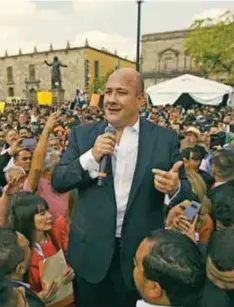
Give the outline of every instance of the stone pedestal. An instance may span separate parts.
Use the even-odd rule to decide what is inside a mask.
[[[65,90],[63,89],[53,89],[52,92],[53,101],[53,105],[57,105],[60,106],[64,103],[65,95]]]

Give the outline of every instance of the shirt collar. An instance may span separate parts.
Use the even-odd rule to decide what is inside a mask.
[[[140,124],[140,118],[139,116],[136,122],[133,126],[127,126],[127,127],[132,129],[130,130],[137,132],[137,134],[139,134]],[[112,125],[108,123],[108,126],[110,126]]]
[[[139,134],[140,124],[140,117],[138,117],[137,122],[132,126],[131,127],[133,131],[137,132],[137,134]]]
[[[226,183],[225,181],[223,182],[218,182],[214,183],[213,188],[219,187],[220,186]]]
[[[19,285],[23,285],[22,286],[28,289],[30,289],[30,284],[24,282],[18,281],[15,282]]]
[[[170,307],[168,306],[156,305],[152,305],[148,303],[144,302],[146,301],[140,300],[142,301],[138,301],[136,307]]]

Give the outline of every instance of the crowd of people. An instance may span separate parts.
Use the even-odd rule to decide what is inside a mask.
[[[53,106],[39,106],[29,102],[7,106],[0,118],[0,307],[24,307],[63,306],[90,307],[94,306],[111,307],[155,306],[194,307],[234,307],[234,109],[230,107],[210,107],[197,104],[186,109],[181,106],[149,106],[144,101],[143,88],[137,72],[122,69],[113,73],[107,82],[103,110],[75,101]],[[48,259],[56,255],[60,258],[54,262],[54,271],[63,259],[66,263],[64,270],[57,273],[60,278],[48,282],[43,273],[43,266]],[[112,166],[109,170],[103,188],[96,185],[100,160],[107,154],[111,154]],[[74,284],[73,295],[58,299],[61,288]],[[187,214],[192,205],[198,203],[200,207],[190,221]],[[108,123],[116,128],[116,134],[105,132],[105,128]]]

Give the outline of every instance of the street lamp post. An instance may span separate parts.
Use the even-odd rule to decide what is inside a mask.
[[[140,71],[140,51],[141,35],[141,6],[143,2],[143,0],[137,0],[138,9],[137,22],[137,40],[136,57],[136,70],[139,71]]]

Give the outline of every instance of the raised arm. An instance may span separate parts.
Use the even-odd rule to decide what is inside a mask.
[[[92,179],[88,171],[83,168],[80,161],[80,158],[87,154],[81,155],[77,142],[78,135],[77,134],[77,128],[74,128],[71,133],[68,148],[61,159],[60,163],[56,167],[54,172],[52,176],[52,185],[55,190],[60,193],[67,192],[76,188],[78,188],[83,185],[86,185],[92,183]]]
[[[183,164],[179,171],[180,187],[177,193],[172,197],[170,202],[170,206],[180,203],[185,200],[192,200],[194,199],[194,195],[193,195],[190,183],[188,182],[184,167]],[[179,161],[182,161],[181,155],[179,149],[179,142],[176,133],[174,133],[171,149],[171,166],[172,166]]]
[[[6,185],[5,174],[4,169],[8,164],[11,159],[16,153],[20,151],[21,147],[22,139],[20,139],[12,143],[11,147],[9,147],[7,151],[2,155],[0,155],[0,184],[2,187]]]
[[[37,190],[39,180],[42,173],[44,169],[44,164],[47,151],[47,145],[49,136],[58,120],[58,113],[53,113],[49,118],[44,128],[38,143],[36,147],[33,155],[31,168],[27,179],[29,189],[34,192]]]
[[[49,63],[45,60],[44,62],[46,65],[51,67],[53,64],[51,63]]]
[[[3,193],[0,199],[0,227],[8,227],[9,221],[9,199],[14,195],[17,188],[18,188],[19,182],[21,179],[21,177],[17,177],[10,181],[8,183],[3,189]]]

